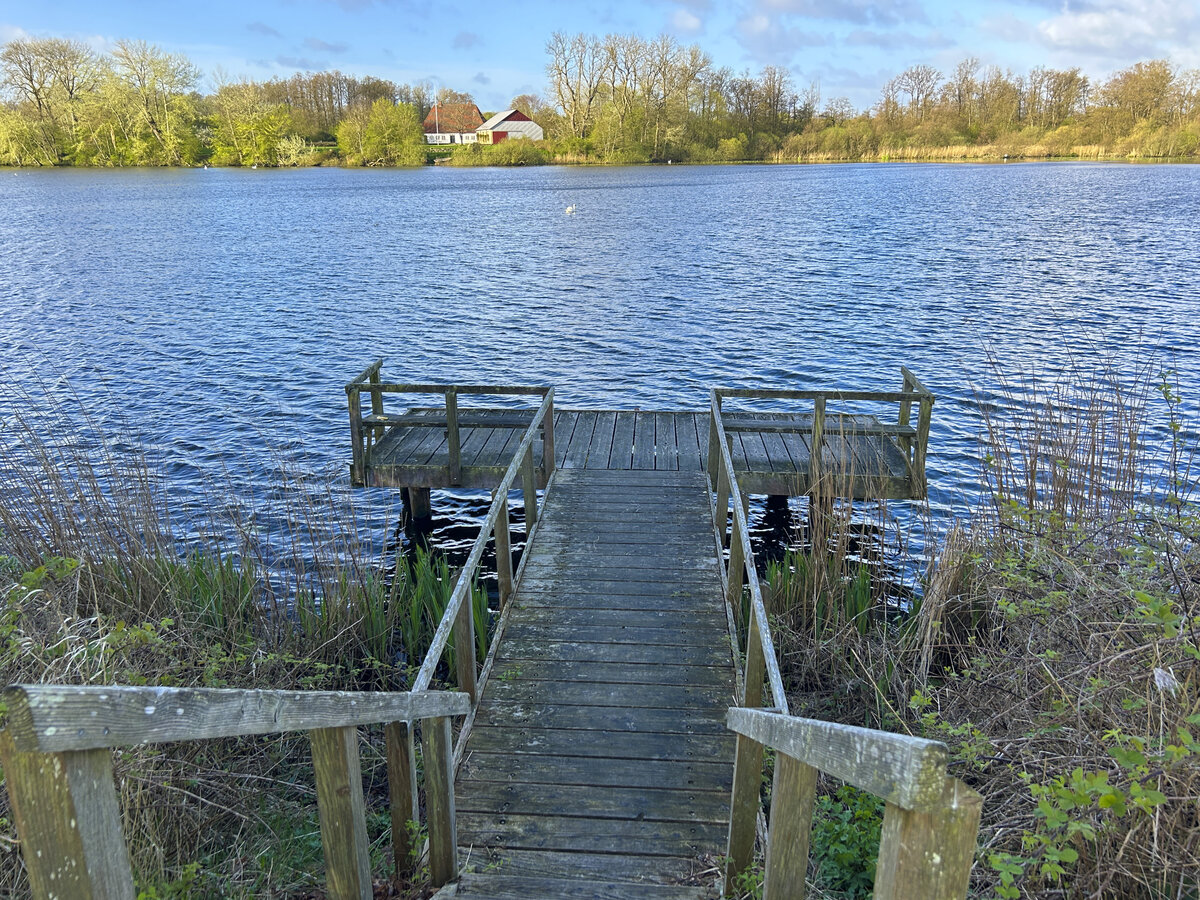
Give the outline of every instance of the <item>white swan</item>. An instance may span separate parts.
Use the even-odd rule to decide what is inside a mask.
[[[576,211],[576,204],[572,204],[567,206],[565,210],[565,214],[570,215],[574,214]]]

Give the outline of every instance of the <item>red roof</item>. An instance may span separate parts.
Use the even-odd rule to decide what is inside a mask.
[[[477,105],[465,103],[441,104],[430,110],[423,124],[425,133],[472,133],[485,121]]]

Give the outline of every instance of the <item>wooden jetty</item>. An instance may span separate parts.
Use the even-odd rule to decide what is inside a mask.
[[[913,499],[926,496],[925,462],[934,397],[909,370],[903,369],[900,391],[814,391],[718,389],[713,392],[713,408],[721,409],[739,484],[749,493],[788,496],[811,494],[819,477],[831,478],[830,493],[838,497]],[[347,386],[353,454],[350,477],[355,485],[410,489],[415,495],[433,488],[493,489],[502,477],[517,444],[533,420],[534,409],[490,406],[460,407],[460,397],[546,397],[549,387],[403,384],[382,381],[379,360]],[[540,440],[533,450],[537,488],[544,488],[550,469],[573,469],[713,472],[709,462],[713,435],[711,411],[557,410],[552,407],[538,428],[549,432],[546,444],[554,465],[546,466]],[[385,396],[414,397],[435,394],[443,402],[437,407],[409,405],[397,411],[385,411]],[[894,407],[894,420],[881,421],[877,414],[850,411],[869,405]],[[771,408],[748,410],[723,409],[725,400]],[[370,411],[364,413],[362,395],[369,397]]]
[[[439,897],[689,900],[728,894],[762,848],[765,898],[803,898],[817,772],[826,772],[886,800],[874,895],[879,900],[956,900],[966,896],[982,798],[947,772],[948,750],[939,742],[791,716],[747,528],[747,486],[783,493],[806,490],[817,496],[921,496],[932,397],[909,372],[900,393],[754,392],[753,399],[811,402],[812,411],[728,412],[721,401],[748,393],[715,390],[706,414],[554,411],[553,389],[388,384],[375,365],[349,386],[354,482],[421,490],[448,485],[488,487],[493,500],[410,692],[366,694],[22,685],[5,692],[10,722],[0,737],[0,754],[34,896],[134,898],[109,749],[147,743],[302,730],[310,732],[329,898],[371,900],[372,884],[356,729],[382,724],[387,746],[394,858],[405,864],[422,807],[429,840],[420,849]],[[500,611],[485,660],[478,660],[470,598],[488,547],[494,544]],[[514,393],[538,398],[535,409],[459,410],[459,394]],[[444,395],[442,408],[384,411],[383,394],[420,390]],[[518,488],[529,532],[519,568],[512,566],[510,505]],[[897,403],[895,423],[862,414],[827,414],[827,402]],[[761,802],[765,750],[775,753],[770,807]],[[451,673],[442,661],[451,645],[456,650]],[[360,394],[371,397],[371,412],[363,416]]]

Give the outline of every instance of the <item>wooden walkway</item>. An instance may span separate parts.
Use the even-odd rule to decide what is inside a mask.
[[[702,472],[708,463],[709,413],[687,411],[557,410],[554,417],[555,465],[564,469]],[[808,492],[811,468],[811,415],[773,412],[748,413],[728,412],[723,415],[732,442],[731,451],[741,486],[749,493],[797,496]],[[839,494],[859,498],[905,498],[919,495],[893,426],[883,435],[879,421],[872,415],[847,415],[826,420],[822,460],[827,470],[849,476],[853,483]],[[450,487],[447,473],[451,457],[444,409],[413,409],[400,416],[381,416],[387,430],[372,449],[366,478],[372,486],[433,488]],[[500,479],[532,418],[532,411],[493,409],[462,409],[458,414],[461,466],[460,487],[491,489]],[[535,463],[542,467],[540,446],[535,445]],[[367,415],[363,424],[369,427],[373,420]]]
[[[707,857],[710,869],[726,850],[734,737],[725,727],[726,710],[735,700],[730,638],[707,481],[698,464],[675,470],[589,469],[584,454],[576,468],[556,471],[513,599],[491,676],[487,681],[455,785],[462,876],[456,895],[470,898],[570,897],[680,900],[710,896],[713,874],[698,878]],[[573,435],[581,416],[565,413]],[[584,421],[594,437],[598,415]]]

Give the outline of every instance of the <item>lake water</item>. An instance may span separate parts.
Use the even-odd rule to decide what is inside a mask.
[[[942,522],[974,501],[978,490],[976,388],[993,389],[988,349],[1002,368],[1050,371],[1110,354],[1129,363],[1156,353],[1176,367],[1191,410],[1200,394],[1200,167],[1060,164],[896,165],[370,170],[0,171],[0,360],[4,381],[28,384],[32,369],[49,366],[52,392],[74,391],[102,425],[135,422],[168,475],[173,495],[196,500],[217,475],[248,497],[270,497],[280,461],[343,482],[348,451],[344,383],[381,355],[387,375],[400,380],[553,383],[559,406],[704,408],[710,385],[898,389],[901,363],[913,369],[937,395],[928,469],[934,518]]]

